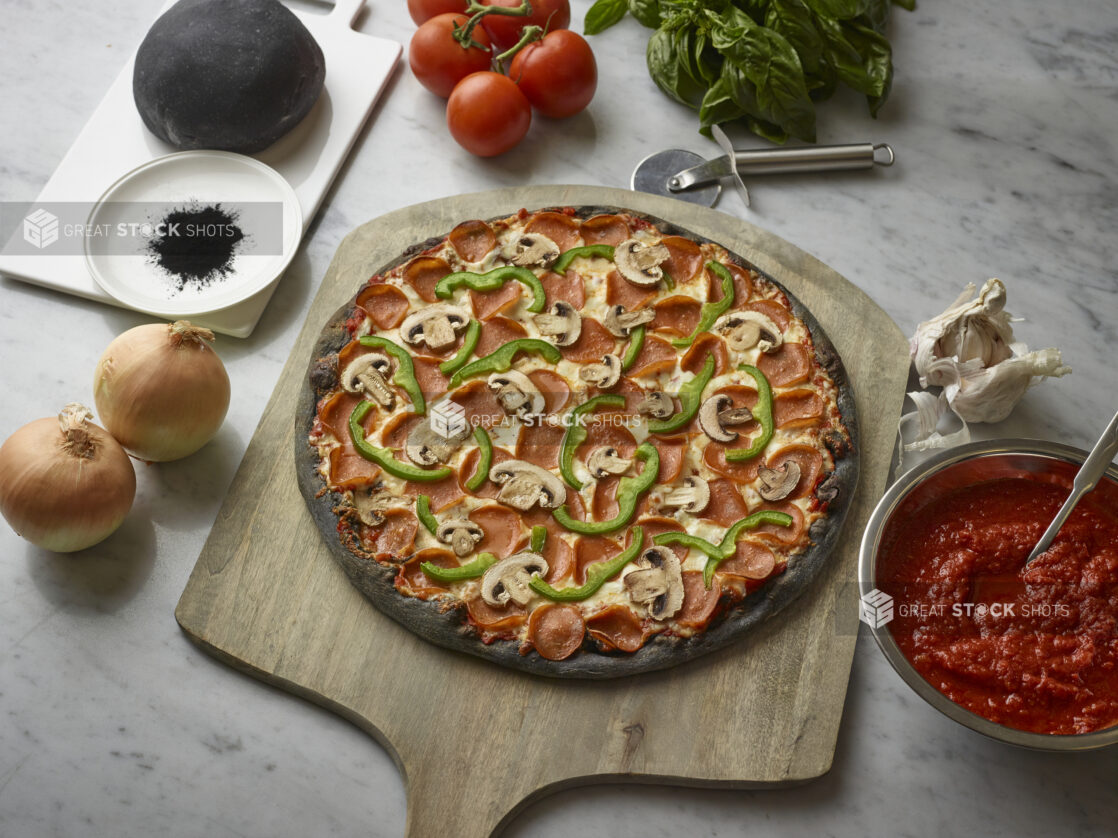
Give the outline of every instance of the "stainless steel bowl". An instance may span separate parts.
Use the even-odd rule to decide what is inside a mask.
[[[865,597],[877,588],[877,558],[882,538],[890,522],[899,516],[907,517],[929,502],[952,490],[983,481],[1006,477],[1019,477],[1058,482],[1069,487],[1087,452],[1065,445],[1035,440],[994,440],[971,443],[948,450],[921,463],[903,475],[891,486],[875,509],[866,528],[860,549],[859,572],[860,596]],[[1040,750],[1067,751],[1094,749],[1118,743],[1118,725],[1088,734],[1054,735],[1021,731],[990,721],[956,704],[926,681],[902,653],[886,624],[870,628],[877,643],[892,666],[914,692],[949,718],[988,737],[1011,744]],[[1118,467],[1111,465],[1105,478],[1118,485]]]

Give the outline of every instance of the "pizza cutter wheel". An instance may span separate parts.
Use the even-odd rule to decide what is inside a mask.
[[[632,174],[631,184],[632,189],[713,207],[721,192],[721,180],[730,179],[739,191],[748,207],[751,200],[741,175],[753,175],[867,169],[876,165],[891,166],[895,161],[895,152],[887,143],[866,143],[783,148],[735,150],[721,128],[715,124],[712,134],[725,153],[722,157],[707,161],[696,153],[681,149],[670,149],[652,154],[640,161]]]

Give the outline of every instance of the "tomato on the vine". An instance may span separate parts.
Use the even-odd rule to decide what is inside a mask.
[[[569,0],[530,0],[532,11],[528,16],[513,16],[497,14],[488,14],[482,18],[482,25],[488,33],[494,45],[504,51],[519,42],[522,28],[529,25],[537,25],[549,31],[569,28],[571,15]],[[517,7],[521,5],[521,0],[480,0],[482,5],[491,6]]]
[[[408,59],[413,73],[423,86],[437,95],[446,98],[450,95],[456,84],[470,74],[487,69],[491,66],[490,40],[486,32],[479,26],[474,29],[471,39],[483,48],[471,44],[467,49],[453,37],[455,26],[463,27],[469,19],[463,14],[446,13],[435,16],[424,23],[416,30],[410,42]]]
[[[546,116],[554,118],[568,117],[580,112],[590,103],[596,90],[597,72],[594,55],[587,41],[576,33],[566,29],[549,32],[542,40],[528,44],[513,57],[508,74],[518,85],[533,107]]]
[[[462,80],[453,90],[447,104],[447,125],[454,139],[469,152],[482,157],[495,156],[513,148],[528,132],[531,120],[531,106],[517,85],[505,75],[490,71],[476,72]]]
[[[418,27],[431,18],[444,13],[463,13],[467,5],[466,0],[407,0],[408,13]]]

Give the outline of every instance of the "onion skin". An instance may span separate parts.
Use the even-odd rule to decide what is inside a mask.
[[[120,526],[132,505],[136,488],[135,472],[127,453],[107,431],[83,419],[89,413],[81,407],[82,415],[74,425],[81,437],[79,446],[69,442],[57,418],[39,419],[17,430],[0,448],[0,512],[17,533],[37,546],[56,552],[71,552],[87,548],[105,539]]]
[[[213,340],[213,333],[182,321],[171,324],[147,324],[130,329],[112,341],[97,365],[94,380],[94,395],[98,414],[107,429],[123,447],[137,457],[150,462],[172,461],[194,453],[212,439],[222,424],[229,405],[230,387],[228,375],[220,359],[207,342]]]

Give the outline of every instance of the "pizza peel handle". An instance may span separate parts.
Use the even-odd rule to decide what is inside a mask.
[[[344,240],[330,267],[175,613],[189,638],[228,664],[343,715],[385,747],[400,767],[408,792],[407,834],[416,838],[444,835],[483,838],[499,830],[534,800],[560,789],[619,780],[714,787],[752,787],[798,783],[823,775],[831,766],[857,632],[856,564],[858,536],[884,487],[908,370],[907,341],[890,319],[858,289],[802,251],[731,216],[661,197],[597,187],[553,186],[516,188],[451,198],[399,210],[361,226]],[[858,408],[860,481],[842,536],[818,578],[794,604],[727,647],[673,668],[604,681],[557,680],[520,672],[428,643],[372,607],[329,554],[295,480],[295,414],[307,365],[324,325],[366,279],[414,243],[447,231],[464,219],[502,217],[521,208],[573,205],[625,207],[664,218],[721,243],[748,258],[795,294],[827,330],[848,371]],[[858,335],[843,326],[858,322]]]

